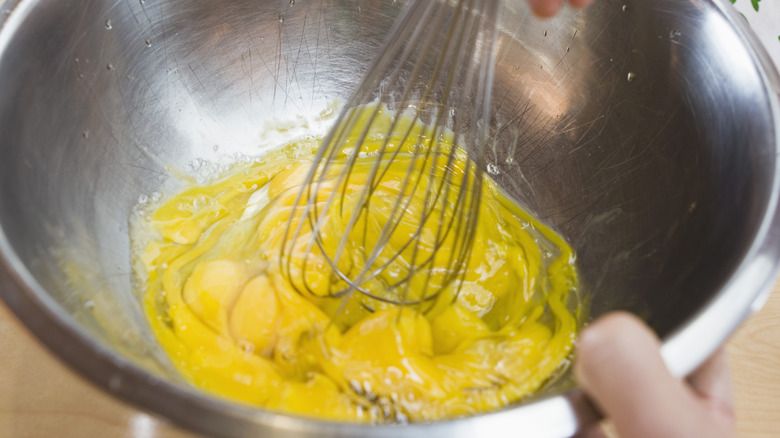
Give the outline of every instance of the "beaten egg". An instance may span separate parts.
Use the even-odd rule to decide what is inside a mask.
[[[407,237],[419,230],[419,250],[450,255],[458,241],[453,235],[434,245],[440,221],[416,222],[426,202],[422,190],[407,193],[403,181],[415,164],[420,145],[442,151],[457,149],[456,140],[406,116],[393,114],[382,106],[351,169],[348,185],[333,183],[343,171],[362,125],[356,124],[323,177],[315,201],[326,216],[319,234],[322,246],[312,245],[311,224],[305,220],[300,193],[320,142],[314,137],[298,138],[252,162],[237,164],[220,179],[206,185],[195,185],[159,203],[144,214],[134,226],[135,262],[145,310],[154,333],[178,370],[197,387],[215,395],[274,410],[333,420],[371,423],[438,420],[492,410],[534,395],[567,365],[580,322],[576,256],[564,240],[517,205],[485,174],[474,237],[459,275],[450,276],[448,259],[437,254],[425,272],[410,274],[403,300],[397,300],[398,288],[390,287],[395,277],[408,275],[413,263],[409,248],[391,238],[378,258],[388,257],[383,272],[360,286],[370,294],[355,290],[341,297],[331,292],[346,289],[325,258],[342,240],[351,212],[360,205],[360,195],[374,163],[384,159],[385,172],[376,180],[371,206],[345,239],[345,256],[337,267],[348,275],[361,270],[399,195],[410,201],[396,232]],[[445,162],[446,154],[430,159],[432,173],[417,172],[421,188],[441,185],[448,174],[457,182],[477,171],[460,151],[453,162]],[[444,197],[435,213],[449,215],[455,198]],[[323,208],[332,190],[338,190],[339,208]],[[290,240],[290,228],[298,230],[297,240]],[[377,108],[357,108],[359,114]]]

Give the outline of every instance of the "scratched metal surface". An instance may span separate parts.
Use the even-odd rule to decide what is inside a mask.
[[[241,407],[204,396],[181,382],[150,334],[132,289],[128,219],[140,197],[177,187],[170,169],[196,175],[237,154],[258,155],[274,143],[268,128],[314,122],[357,83],[403,3],[377,0],[192,1],[134,0],[5,0],[1,4],[0,59],[0,245],[4,269],[0,270],[0,295],[32,330],[68,363],[108,391],[200,431],[234,435],[243,433],[394,436],[400,430],[325,424]],[[686,374],[720,344],[773,282],[778,257],[776,225],[778,122],[778,79],[738,16],[719,3],[700,0],[601,1],[581,14],[568,10],[550,22],[533,19],[522,1],[508,2],[503,14],[494,96],[495,122],[489,159],[493,176],[508,192],[573,242],[593,315],[624,307],[641,315],[665,338],[665,355],[675,373]],[[470,419],[403,428],[409,436],[515,435],[520,421],[536,436],[567,436],[592,417],[577,391],[562,396]]]

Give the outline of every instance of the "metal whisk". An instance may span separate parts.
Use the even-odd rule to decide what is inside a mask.
[[[411,0],[396,23],[380,53],[320,147],[305,178],[284,233],[280,260],[283,274],[299,292],[323,297],[350,298],[356,291],[380,303],[409,306],[427,303],[448,288],[455,293],[464,274],[474,240],[482,191],[485,150],[488,137],[499,0]],[[402,157],[407,165],[403,178],[395,183],[391,199],[376,200],[384,179]],[[402,111],[410,120],[427,125],[424,135],[413,136],[410,123],[400,123]],[[363,106],[380,102],[396,115],[387,126],[383,105]],[[308,271],[326,272],[327,281],[313,280]],[[454,139],[452,148],[441,144],[445,135]],[[360,165],[364,176],[356,178],[356,168]],[[409,223],[417,228],[409,233]]]

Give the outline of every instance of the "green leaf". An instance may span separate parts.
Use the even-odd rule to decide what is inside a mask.
[[[751,0],[751,3],[755,11],[759,11],[759,2],[762,0]]]

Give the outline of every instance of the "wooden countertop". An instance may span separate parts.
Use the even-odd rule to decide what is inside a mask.
[[[0,304],[0,438],[34,437],[171,438],[182,438],[194,436],[152,416],[143,413],[97,390],[63,365],[38,343],[17,320],[4,305]],[[780,334],[780,281],[763,310],[750,318],[734,336],[727,347],[731,361],[737,409],[737,426],[741,438],[780,437]]]
[[[777,282],[772,294],[762,310],[748,319],[731,339],[727,346],[733,379],[737,414],[737,427],[740,437],[780,437],[780,282]]]

